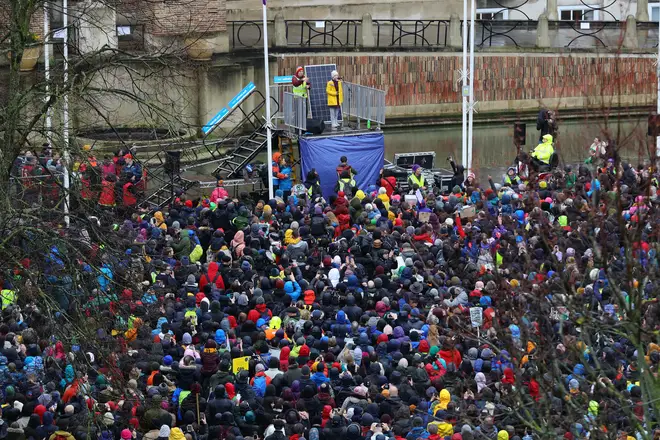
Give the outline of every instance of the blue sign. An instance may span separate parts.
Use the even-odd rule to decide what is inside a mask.
[[[286,84],[291,84],[292,80],[292,76],[275,76],[273,80],[273,83],[277,85]]]
[[[255,84],[251,82],[228,103],[228,108],[232,110],[242,103],[242,101],[246,99],[256,88]]]
[[[202,130],[204,134],[208,134],[213,128],[228,116],[229,112],[230,111],[226,108],[222,108],[206,125],[202,127]]]

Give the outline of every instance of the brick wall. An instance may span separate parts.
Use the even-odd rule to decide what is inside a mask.
[[[175,0],[161,1],[125,0],[119,9],[119,13],[127,16],[136,21],[144,24],[147,32],[156,36],[183,35],[192,33],[199,34],[206,34],[226,31],[226,0]]]
[[[569,56],[531,54],[511,55],[477,54],[475,61],[475,99],[479,102],[559,99],[607,96],[648,95],[649,100],[654,99],[657,89],[653,58],[630,58],[580,54]],[[338,70],[346,81],[387,90],[387,106],[414,106],[458,103],[461,99],[458,69],[462,68],[462,54],[398,55],[363,55],[348,54],[343,56],[292,56],[278,57],[278,75],[291,75],[297,66],[315,64],[337,64]]]
[[[4,36],[5,33],[8,32],[8,26],[10,22],[11,9],[10,4],[11,0],[0,0],[0,37]],[[43,11],[40,9],[30,17],[29,31],[43,37]]]

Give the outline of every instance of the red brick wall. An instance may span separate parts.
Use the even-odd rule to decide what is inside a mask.
[[[480,101],[534,100],[557,98],[656,94],[657,88],[652,58],[625,58],[590,56],[546,56],[527,54],[523,56],[491,55],[477,54],[475,61],[475,100]],[[387,106],[457,103],[461,100],[458,70],[462,67],[462,56],[453,54],[441,55],[361,55],[348,54],[344,56],[292,56],[278,57],[278,75],[292,75],[296,66],[316,64],[337,64],[338,70],[346,81],[387,90]]]
[[[9,4],[11,0],[0,0],[0,37],[4,36],[5,33],[8,32],[8,27],[10,20],[11,8]],[[39,9],[30,17],[29,31],[43,37],[43,10]]]
[[[226,0],[172,0],[164,1],[124,0],[118,12],[146,25],[146,32],[156,36],[181,35],[192,33],[203,34],[226,31]]]

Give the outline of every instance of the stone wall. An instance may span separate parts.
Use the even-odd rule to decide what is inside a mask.
[[[475,98],[478,102],[478,112],[511,112],[536,110],[541,106],[560,109],[577,109],[616,106],[642,106],[655,105],[657,88],[653,56],[647,55],[549,54],[524,53],[516,54],[493,54],[477,53],[475,60]],[[298,65],[325,64],[336,64],[340,73],[346,81],[387,90],[387,116],[407,118],[461,114],[461,94],[459,70],[462,66],[462,55],[454,53],[391,54],[338,54],[325,56],[307,55],[278,55],[278,75],[292,74]]]
[[[226,31],[226,0],[192,0],[158,1],[130,0],[122,3],[117,13],[131,18],[135,21],[145,25],[147,33],[154,36],[163,36],[182,35],[191,33],[206,34]]]

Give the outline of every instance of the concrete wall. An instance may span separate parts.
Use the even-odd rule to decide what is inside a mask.
[[[543,54],[493,54],[477,53],[475,61],[475,98],[478,102],[478,113],[491,113],[530,111],[544,107],[562,109],[579,109],[606,106],[644,106],[655,105],[657,88],[653,56],[649,55]],[[462,64],[461,54],[443,53],[416,54],[402,53],[398,54],[334,54],[326,56],[306,55],[282,55],[277,58],[279,75],[291,74],[297,65],[324,64],[335,63],[346,81],[387,90],[387,118],[423,118],[461,114],[460,76],[458,71]]]
[[[448,19],[452,13],[462,13],[463,4],[462,0],[320,0],[298,0],[294,2],[287,0],[268,0],[269,15],[273,16],[280,11],[287,20],[298,20],[303,19],[316,20],[359,19],[366,13],[370,13],[374,19]],[[261,20],[262,16],[261,2],[252,0],[227,0],[227,20]]]
[[[598,11],[599,16],[598,19],[607,21],[615,19],[618,20],[624,20],[630,14],[635,15],[637,10],[637,0],[615,0],[613,3],[612,0],[584,0],[585,4],[593,6],[595,8],[605,8],[604,11]],[[511,10],[509,13],[509,19],[526,20],[528,15],[531,20],[536,20],[540,14],[544,13],[547,7],[547,0],[530,0],[519,8],[519,10]],[[557,7],[572,6],[584,6],[580,0],[556,0]],[[508,7],[513,7],[522,3],[518,0],[510,0],[505,2],[500,1],[501,4]]]

